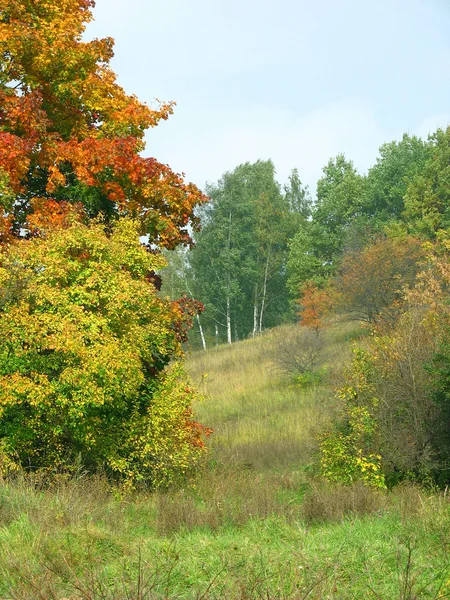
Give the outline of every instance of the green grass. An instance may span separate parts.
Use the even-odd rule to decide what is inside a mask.
[[[315,435],[333,419],[335,408],[332,391],[349,356],[350,339],[359,332],[341,324],[327,333],[326,375],[320,385],[302,389],[278,369],[273,358],[289,329],[279,329],[252,340],[193,354],[188,361],[192,377],[205,397],[195,408],[200,421],[214,428],[209,451],[197,474],[181,488],[152,494],[142,491],[123,497],[99,477],[54,478],[45,480],[37,476],[21,476],[0,484],[0,598],[72,600],[241,599],[364,599],[401,600],[450,598],[450,503],[447,495],[406,485],[384,494],[357,485],[347,488],[326,485],[314,476]]]

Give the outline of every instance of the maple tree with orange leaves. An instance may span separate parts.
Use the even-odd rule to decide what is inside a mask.
[[[200,303],[183,299],[172,302],[158,294],[160,282],[157,272],[166,264],[160,250],[190,243],[188,224],[195,230],[198,223],[193,211],[207,196],[155,159],[142,157],[145,131],[171,115],[174,103],[162,103],[154,110],[123,91],[108,63],[113,55],[113,41],[109,38],[85,42],[81,36],[92,17],[93,0],[4,0],[0,14],[0,475],[25,467],[39,470],[73,469],[78,460],[88,472],[100,470],[132,487],[144,480],[150,486],[167,485],[192,470],[210,432],[193,418],[192,403],[196,395],[182,369],[182,346],[193,315],[202,308]],[[139,240],[140,233],[148,235],[147,248]]]
[[[331,306],[331,299],[328,291],[320,288],[313,282],[309,281],[304,284],[301,289],[301,297],[299,302],[301,306],[301,310],[297,313],[300,318],[300,325],[306,327],[310,328],[318,332],[324,325],[324,318]]]
[[[30,234],[44,226],[63,222],[72,205],[78,203],[89,218],[101,213],[108,219],[125,214],[141,221],[141,233],[149,235],[150,242],[170,249],[181,243],[190,243],[188,224],[196,228],[198,223],[193,210],[207,199],[196,186],[184,182],[183,177],[155,159],[142,157],[145,131],[169,117],[173,110],[174,102],[162,103],[154,110],[128,94],[118,85],[109,63],[113,55],[113,40],[109,38],[84,41],[82,35],[88,22],[92,20],[93,0],[4,0],[0,9],[0,241],[5,242],[26,232]]]

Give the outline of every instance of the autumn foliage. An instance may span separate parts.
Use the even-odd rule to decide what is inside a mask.
[[[64,229],[55,230],[46,236],[18,244],[0,254],[0,373],[0,472],[19,466],[50,469],[72,467],[77,462],[90,471],[103,469],[113,477],[134,484],[142,479],[153,485],[167,484],[190,469],[201,452],[207,431],[194,420],[190,406],[195,393],[188,383],[179,360],[182,355],[179,331],[183,331],[186,317],[182,311],[175,311],[172,303],[159,297],[153,284],[147,282],[147,275],[164,264],[164,258],[148,252],[139,242],[137,222],[121,219],[109,236],[100,223],[88,226],[76,222]]]
[[[368,323],[378,323],[383,320],[394,320],[398,315],[405,296],[405,290],[413,287],[418,273],[425,258],[421,240],[412,236],[404,236],[400,238],[392,238],[380,237],[373,239],[369,246],[356,250],[350,250],[345,253],[341,261],[339,270],[333,281],[333,285],[337,307],[353,319]]]
[[[202,307],[182,300],[173,303],[159,294],[160,281],[157,272],[166,263],[159,251],[190,241],[188,226],[198,226],[193,210],[207,198],[194,186],[153,158],[142,158],[145,132],[172,114],[173,103],[159,103],[152,109],[119,87],[109,63],[113,55],[113,39],[85,41],[82,34],[92,17],[93,0],[5,0],[0,6],[0,475],[21,467],[46,470],[82,468],[92,472],[100,470],[132,486],[142,480],[151,486],[166,485],[190,470],[203,449],[208,430],[195,421],[191,407],[195,394],[182,370],[182,345],[194,313]],[[138,241],[141,234],[149,236],[147,248]]]
[[[85,26],[92,18],[93,0],[31,0],[27,2],[3,0],[0,10],[0,237],[4,241],[39,226],[58,210],[54,203],[79,203],[89,217],[102,213],[110,218],[119,215],[140,217],[141,232],[149,234],[151,242],[170,248],[181,242],[189,242],[188,223],[198,224],[192,210],[206,198],[194,185],[184,183],[181,177],[153,158],[142,158],[139,153],[144,149],[144,132],[166,118],[173,112],[173,103],[160,103],[155,109],[143,104],[135,97],[127,95],[118,84],[109,63],[113,55],[113,40],[109,38],[87,42],[82,39]]]
[[[424,248],[425,256],[420,268],[415,274],[415,284],[410,288],[404,287],[397,308],[396,317],[391,324],[373,325],[370,336],[364,345],[354,348],[354,360],[345,377],[345,383],[336,394],[342,410],[342,420],[323,436],[321,444],[321,473],[330,480],[348,483],[358,480],[377,487],[389,486],[405,480],[449,485],[450,435],[449,422],[450,408],[450,312],[448,304],[448,291],[450,283],[450,244],[445,233],[441,238],[437,243],[427,243]],[[399,294],[397,286],[393,286],[392,293]]]
[[[331,306],[331,298],[328,290],[319,288],[316,283],[311,281],[306,283],[302,286],[300,302],[301,310],[297,313],[300,318],[300,325],[315,330],[317,333],[324,325],[324,319]]]

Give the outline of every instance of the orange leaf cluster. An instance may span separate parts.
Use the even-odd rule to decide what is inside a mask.
[[[302,287],[300,300],[301,310],[297,313],[300,318],[300,325],[306,327],[313,329],[318,332],[323,327],[324,321],[324,317],[330,308],[331,304],[330,296],[327,290],[320,289],[315,283],[310,281],[305,283]]]
[[[34,226],[47,214],[53,212],[53,202],[72,201],[71,188],[76,185],[93,190],[105,200],[110,213],[131,215],[141,220],[143,233],[149,234],[151,242],[170,248],[180,243],[190,243],[187,223],[198,224],[192,211],[207,198],[193,184],[185,184],[183,178],[153,158],[144,158],[139,154],[144,148],[144,132],[169,117],[173,110],[173,103],[160,103],[154,110],[123,91],[108,63],[113,55],[113,40],[109,38],[86,42],[81,38],[86,25],[92,18],[93,0],[30,0],[26,2],[3,0],[0,12],[0,174],[6,175],[10,192],[18,199],[12,207],[0,206],[0,235],[2,239]],[[41,212],[34,221],[28,216],[34,212]]]

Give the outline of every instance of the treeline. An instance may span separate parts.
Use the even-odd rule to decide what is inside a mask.
[[[276,180],[274,165],[270,160],[244,164],[225,174],[216,184],[208,185],[206,191],[212,200],[197,211],[203,228],[194,235],[195,247],[190,251],[181,250],[167,254],[169,265],[163,275],[163,291],[176,299],[182,294],[201,300],[205,311],[198,315],[196,329],[191,338],[193,347],[242,339],[295,318],[304,284],[312,282],[322,289],[333,281],[335,306],[356,318],[373,322],[382,310],[397,299],[403,284],[412,284],[416,276],[423,240],[434,240],[438,232],[449,228],[449,130],[438,129],[427,141],[405,134],[401,140],[384,144],[375,163],[364,176],[358,173],[352,162],[341,154],[330,160],[317,184],[316,199],[302,183],[297,168],[292,171],[287,184],[282,188]],[[364,263],[365,271],[357,266]]]
[[[175,258],[171,257],[168,271],[175,296],[183,291],[205,303],[205,311],[197,317],[204,345],[214,340],[228,342],[251,335],[290,319],[298,319],[301,325],[285,338],[273,360],[295,376],[296,385],[315,385],[328,376],[320,356],[326,342],[326,328],[343,319],[365,323],[368,333],[354,346],[352,363],[343,375],[343,385],[335,392],[335,419],[329,430],[321,434],[318,446],[318,472],[328,480],[343,483],[359,481],[382,489],[406,480],[441,486],[450,484],[450,246],[450,128],[437,130],[427,141],[409,135],[381,147],[376,163],[364,176],[341,154],[328,162],[318,183],[315,202],[301,182],[297,171],[293,171],[287,187],[280,189],[271,161],[241,165],[208,189],[212,202],[201,210],[202,231],[195,235],[196,248]]]
[[[197,320],[198,331],[204,347],[209,343],[230,342],[260,333],[265,328],[275,326],[289,318],[290,312],[286,267],[289,255],[289,242],[311,213],[312,204],[308,191],[302,184],[296,170],[291,173],[288,184],[283,190],[275,178],[275,168],[270,160],[240,165],[232,172],[226,173],[216,184],[207,186],[206,192],[212,200],[198,211],[202,229],[194,234],[195,248],[189,252],[168,253],[169,266],[163,276],[163,289],[175,299],[184,293],[200,300],[205,305],[204,313]]]

